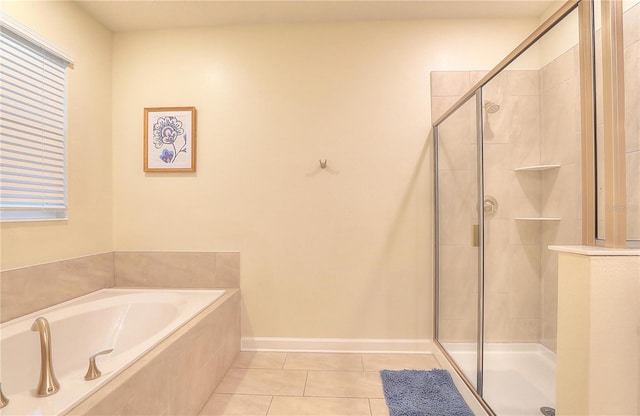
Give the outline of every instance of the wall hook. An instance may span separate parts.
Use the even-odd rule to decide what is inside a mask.
[[[320,168],[323,169],[325,169],[327,166],[327,160],[325,159],[324,161],[320,160],[319,159],[320,164]]]

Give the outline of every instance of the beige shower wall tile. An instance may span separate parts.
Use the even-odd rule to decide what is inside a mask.
[[[627,183],[627,229],[628,239],[640,240],[640,151],[626,153]]]
[[[439,338],[439,342],[477,342],[477,319],[475,315],[462,319],[440,319]]]
[[[507,79],[506,91],[508,95],[515,96],[538,96],[540,93],[540,73],[536,70],[510,70],[505,71]]]
[[[484,143],[508,143],[510,139],[509,132],[510,118],[513,112],[513,107],[511,103],[511,97],[507,95],[507,79],[506,72],[502,72],[483,87],[482,93],[483,95],[483,109],[487,110],[485,106],[489,103],[500,105],[500,109],[496,112],[491,113],[484,111],[483,123],[484,127],[483,136]]]
[[[540,338],[540,319],[511,319],[509,322],[509,339],[513,342],[539,342]]]
[[[640,41],[640,3],[634,6],[626,11],[623,16],[623,33],[624,47],[627,47],[635,43]]]
[[[580,156],[580,147],[576,147],[576,127],[578,123],[576,119],[576,106],[580,104],[577,100],[577,82],[576,78],[571,78],[557,87],[544,92],[542,99],[542,104],[541,155],[541,162],[545,164],[563,164],[576,163]]]
[[[513,107],[509,113],[510,121],[508,134],[510,145],[510,167],[514,169],[527,166],[531,166],[540,164],[541,140],[541,101],[538,95],[530,96],[512,96],[509,103]]]
[[[508,204],[504,203],[509,199],[509,189],[515,176],[515,172],[511,169],[509,161],[509,154],[510,144],[493,144],[485,143],[484,148],[484,179],[484,191],[486,197],[492,197],[497,200],[498,210],[491,215],[485,214],[486,219],[497,219],[495,218],[505,219],[509,218]]]
[[[485,293],[508,293],[509,269],[509,256],[507,255],[510,246],[509,239],[509,224],[510,220],[493,218],[485,220]]]
[[[500,105],[505,96],[507,96],[508,82],[507,73],[510,71],[502,71],[482,88],[482,92],[483,100],[493,102]]]
[[[514,175],[509,188],[509,194],[507,199],[502,205],[509,218],[520,217],[534,217],[540,215],[540,183],[539,176],[534,172],[519,172]]]
[[[456,103],[460,96],[447,96],[443,97],[431,96],[431,121],[434,122],[440,117],[451,107]]]
[[[509,341],[509,295],[505,293],[485,293],[485,320],[484,324],[485,338],[487,342],[504,342]]]
[[[628,152],[640,150],[640,115],[640,40],[624,50],[625,112],[625,133],[626,151]],[[640,9],[637,5],[634,9]]]
[[[509,305],[509,315],[510,319],[540,319],[541,297],[540,258],[540,250],[539,246],[530,245],[526,246],[513,245],[509,250],[510,262]]]
[[[472,102],[464,105],[442,123],[438,126],[438,156],[439,164],[438,169],[441,171],[475,169],[476,163],[476,150],[477,140],[475,122],[475,104]]]
[[[554,89],[574,76],[575,72],[575,63],[576,65],[573,49],[570,49],[542,68],[541,73],[542,90],[545,92],[549,90]]]
[[[533,245],[539,243],[541,235],[541,229],[544,225],[539,221],[534,221],[512,220],[509,225],[509,240],[511,244],[518,245]]]
[[[472,216],[472,212],[476,209],[476,205],[474,201],[476,185],[474,172],[466,171],[439,172],[440,200],[440,243],[443,245],[453,245],[470,246],[472,243],[472,225],[478,223],[476,213],[476,221]]]
[[[115,281],[117,286],[126,287],[161,287],[194,288],[239,287],[240,257],[239,253],[191,252],[115,252]]]
[[[463,319],[467,317],[475,315],[477,307],[477,295],[478,291],[477,278],[477,266],[478,248],[471,247],[442,246],[440,253],[440,270],[441,275],[440,282],[440,317],[443,319]]]
[[[488,74],[488,71],[471,71],[469,72],[470,80],[470,88],[473,88],[482,78]]]
[[[1,286],[1,316],[3,322],[77,297],[100,289],[114,286],[113,253],[105,253],[27,267],[0,272]]]
[[[431,96],[462,96],[471,88],[470,73],[467,71],[436,71],[431,73]]]
[[[564,165],[559,168],[542,172],[542,178],[541,197],[543,206],[542,215],[552,217],[559,217],[565,220],[575,220],[581,215],[581,173],[577,164]]]

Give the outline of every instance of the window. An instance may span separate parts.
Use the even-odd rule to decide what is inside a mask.
[[[65,69],[72,62],[27,29],[3,13],[0,20],[0,213],[0,220],[26,220],[66,218],[65,136]]]

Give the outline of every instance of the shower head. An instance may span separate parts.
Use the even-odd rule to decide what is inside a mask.
[[[501,107],[497,104],[491,101],[485,100],[483,106],[485,110],[488,114],[493,114],[499,111]]]

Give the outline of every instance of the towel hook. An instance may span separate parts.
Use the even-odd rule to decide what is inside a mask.
[[[325,169],[327,166],[327,160],[325,159],[324,161],[320,160],[319,159],[320,167],[321,169]]]

